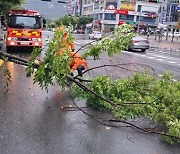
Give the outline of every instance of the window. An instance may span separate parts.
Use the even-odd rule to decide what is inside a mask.
[[[138,6],[137,12],[141,12],[141,7],[143,6],[139,5]]]
[[[99,19],[99,14],[94,14],[94,19],[97,20]]]
[[[156,18],[143,17],[141,16],[139,21],[139,16],[138,16],[136,21],[138,22],[141,21],[145,23],[155,23],[156,19]]]
[[[119,17],[120,20],[129,20],[133,21],[134,20],[134,16],[132,15],[128,15],[120,14]]]
[[[106,13],[105,16],[105,20],[115,20],[116,18],[116,14]]]
[[[12,15],[11,17],[10,15],[8,22],[8,26],[11,28],[26,28],[37,29],[41,28],[41,24],[40,17],[36,16],[26,16],[16,15]]]

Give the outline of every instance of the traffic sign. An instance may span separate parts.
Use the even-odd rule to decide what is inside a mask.
[[[179,4],[176,8],[176,9],[179,13],[180,9],[180,5]]]

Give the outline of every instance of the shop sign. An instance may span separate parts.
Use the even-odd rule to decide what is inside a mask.
[[[128,15],[137,15],[137,13],[133,11],[128,11]]]
[[[114,5],[110,5],[106,8],[109,10],[115,10],[115,6]]]
[[[142,12],[153,12],[157,13],[158,11],[158,7],[152,6],[142,6],[141,11]]]
[[[117,22],[116,21],[105,20],[100,22],[102,23],[100,24],[117,24]]]
[[[118,14],[123,14],[128,15],[128,11],[126,10],[115,10],[115,12],[113,13]]]
[[[135,11],[136,7],[136,3],[129,3],[121,2],[120,7],[121,11],[122,10]]]
[[[106,7],[104,7],[108,10],[115,10],[117,7],[117,3],[115,2],[106,2]]]

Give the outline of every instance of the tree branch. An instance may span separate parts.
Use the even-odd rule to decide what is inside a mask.
[[[113,122],[117,122],[124,123],[133,127],[142,131],[149,133],[157,134],[170,137],[180,140],[180,138],[176,136],[166,134],[166,133],[153,130],[145,129],[131,123],[123,120],[119,120],[111,119],[108,121]]]

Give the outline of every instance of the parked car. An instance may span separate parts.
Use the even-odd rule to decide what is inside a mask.
[[[76,34],[77,34],[77,30],[74,30],[73,33]]]
[[[132,50],[139,49],[144,52],[147,50],[145,49],[149,49],[149,41],[145,38],[139,36],[135,36],[132,40],[132,44],[128,47],[128,50]]]
[[[101,32],[97,31],[93,31],[93,32],[89,34],[89,39],[101,39],[102,37],[102,36]]]
[[[84,34],[85,33],[84,30],[80,29],[78,29],[77,32],[77,34]]]
[[[174,37],[180,37],[180,32],[174,32]]]
[[[55,28],[51,28],[51,31],[54,32],[55,32],[56,29]]]
[[[174,36],[174,37],[178,37],[176,38],[180,37],[180,32],[174,32]],[[173,34],[171,33],[167,34],[171,37],[173,36]]]

